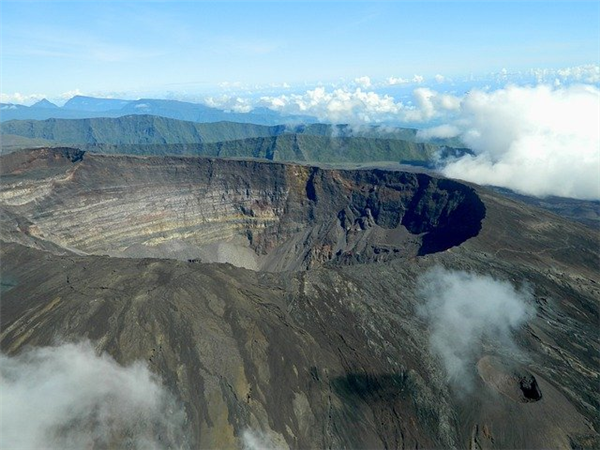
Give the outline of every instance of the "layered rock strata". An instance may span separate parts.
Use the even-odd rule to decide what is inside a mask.
[[[11,154],[3,158],[0,203],[12,216],[26,218],[28,235],[68,248],[91,254],[227,262],[249,268],[276,271],[303,269],[329,262],[344,264],[356,262],[381,261],[401,257],[407,258],[448,249],[478,234],[486,209],[472,188],[450,180],[433,178],[427,175],[401,172],[324,170],[316,167],[237,160],[231,161],[203,158],[147,158],[89,155],[75,149],[63,148]]]

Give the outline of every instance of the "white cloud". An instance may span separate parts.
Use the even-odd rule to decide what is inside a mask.
[[[525,72],[525,74],[534,77],[538,83],[547,83],[557,79],[563,84],[583,83],[594,84],[600,83],[600,65],[589,64],[558,69],[531,69]],[[510,74],[513,76],[516,74]]]
[[[353,90],[346,87],[329,90],[321,86],[301,94],[295,94],[275,96],[262,96],[256,104],[287,114],[306,114],[314,116],[320,120],[335,123],[347,123],[351,124],[391,122],[401,123],[412,122],[425,122],[435,118],[441,117],[460,108],[460,98],[447,94],[442,94],[425,87],[415,89],[413,93],[414,105],[406,105],[387,94],[382,94],[357,88]],[[208,105],[223,105],[210,98]]]
[[[443,138],[443,139],[456,137],[461,133],[460,129],[454,125],[445,124],[439,126],[418,130],[416,135],[418,139],[427,140],[437,138]]]
[[[568,85],[585,83],[588,84],[600,84],[600,66],[596,64],[583,65],[557,69],[551,68],[535,68],[522,71],[510,71],[505,68],[498,72],[476,77],[477,80],[499,83],[504,86],[508,84],[512,84],[529,85],[533,83],[538,84],[555,84]]]
[[[116,446],[137,449],[184,448],[187,444],[184,431],[185,414],[155,376],[141,362],[125,367],[119,365],[107,354],[97,356],[89,342],[31,349],[17,356],[0,355],[0,401],[2,405],[0,425],[0,449],[32,449],[36,448],[59,449],[103,448]]]
[[[442,83],[447,79],[442,75],[440,74],[436,74],[434,78],[437,83]]]
[[[59,95],[59,98],[64,100],[68,100],[75,96],[78,96],[87,95],[78,89],[74,89],[63,93]]]
[[[405,85],[411,83],[410,79],[407,79],[399,77],[388,77],[386,81],[387,85],[391,86],[400,85]]]
[[[372,84],[371,79],[367,76],[362,76],[364,77],[355,78],[355,81],[354,79],[355,84],[362,88],[368,88],[372,86]]]
[[[512,332],[534,315],[532,292],[526,288],[519,290],[515,289],[511,283],[486,276],[460,271],[450,271],[440,267],[435,267],[424,274],[419,280],[419,293],[425,302],[418,311],[429,323],[430,331],[430,350],[441,358],[449,381],[454,384],[468,390],[471,386],[474,365],[482,355],[484,341],[498,346],[505,350],[514,351],[518,350],[512,338]]]
[[[590,83],[600,83],[600,66],[596,65],[586,65],[582,66],[578,66],[564,69],[557,70],[557,76],[565,80],[575,81],[579,82]]]
[[[26,105],[28,106],[44,98],[46,98],[46,94],[23,94],[16,92],[12,94],[0,93],[0,103],[12,103]]]
[[[441,94],[428,88],[416,88],[413,93],[415,100],[416,108],[406,112],[405,119],[409,121],[422,122],[427,121],[444,114],[450,111],[454,111],[460,109],[460,98],[454,96],[449,94]]]
[[[204,99],[204,103],[208,106],[238,113],[247,113],[251,111],[254,107],[250,99],[246,99],[238,96],[234,96],[222,95],[223,96],[212,97],[208,97]]]
[[[261,97],[259,104],[277,111],[293,114],[308,114],[316,116],[319,120],[330,121],[336,123],[348,122],[353,123],[366,123],[377,122],[387,117],[395,117],[403,107],[402,103],[396,103],[393,97],[386,95],[380,95],[374,92],[359,89],[351,90],[343,88],[327,91],[325,87],[318,87],[301,94],[282,95],[277,97]]]
[[[78,89],[65,92],[56,96],[52,96],[44,94],[23,94],[16,92],[12,94],[0,93],[0,103],[14,103],[29,106],[40,100],[45,98],[54,101],[58,104],[61,104],[65,101],[77,95],[86,95]],[[109,98],[105,95],[101,95],[105,98]]]
[[[476,156],[466,156],[447,165],[443,171],[448,176],[478,183],[507,187],[527,194],[539,196],[552,195],[585,199],[600,199],[600,90],[594,86],[574,85],[566,88],[552,88],[548,86],[526,87],[511,86],[493,92],[471,91],[463,100],[457,125],[462,128],[462,139],[468,147],[475,151]]]
[[[330,91],[322,86],[304,93],[261,98],[260,104],[284,113],[305,114],[313,115],[323,121],[354,124],[393,121],[400,123],[427,123],[433,120],[447,120],[444,124],[423,130],[418,134],[422,139],[460,137],[476,154],[449,163],[443,171],[447,176],[485,184],[507,187],[527,194],[540,196],[551,195],[589,199],[600,199],[600,128],[600,96],[598,88],[592,86],[572,85],[567,87],[523,87],[511,86],[494,91],[472,90],[463,97],[438,92],[426,87],[419,87],[413,91],[414,104],[408,105],[396,101],[393,97],[359,89],[340,88]]]
[[[425,79],[423,76],[415,74],[412,79],[405,78],[399,77],[388,77],[383,84],[385,86],[397,86],[413,84],[420,84],[424,83]]]

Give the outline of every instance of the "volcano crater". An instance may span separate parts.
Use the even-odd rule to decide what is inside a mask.
[[[3,157],[0,201],[11,219],[3,225],[12,231],[21,222],[27,222],[28,238],[85,253],[138,258],[166,258],[192,261],[229,263],[255,270],[274,271],[303,270],[325,264],[347,264],[375,262],[439,252],[460,244],[479,233],[486,208],[473,188],[458,182],[425,174],[377,170],[336,170],[302,165],[243,160],[230,160],[190,157],[143,157],[94,155],[70,147],[14,153]]]

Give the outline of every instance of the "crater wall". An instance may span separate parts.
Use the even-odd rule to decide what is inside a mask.
[[[253,161],[171,157],[155,158],[92,155],[66,148],[20,152],[2,157],[0,204],[6,210],[4,228],[40,240],[90,254],[108,254],[113,256],[173,258],[187,260],[227,262],[240,266],[271,271],[300,270],[323,264],[348,264],[410,257],[446,250],[478,234],[486,209],[473,189],[455,181],[420,174],[374,170],[344,171],[297,165]]]

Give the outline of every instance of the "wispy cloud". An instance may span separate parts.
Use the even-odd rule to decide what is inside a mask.
[[[358,86],[365,89],[371,87],[372,83],[370,77],[366,76],[362,76],[362,77],[355,78],[354,83]]]
[[[56,448],[67,449],[118,447],[137,449],[188,448],[184,426],[186,419],[183,409],[144,364],[137,363],[127,367],[120,366],[108,355],[97,355],[89,342],[75,344],[65,344],[54,347],[34,348],[19,355],[10,357],[0,354],[0,397],[2,404],[0,426],[0,447],[10,449]]]
[[[275,443],[270,435],[261,431],[247,428],[249,429],[244,430],[242,434],[242,450],[277,450],[284,447]]]
[[[205,98],[205,103],[209,106],[216,108],[222,109],[227,111],[231,111],[239,113],[246,113],[251,111],[253,107],[250,101],[246,99],[239,97],[223,95],[216,97],[209,97]]]
[[[342,88],[328,91],[325,87],[318,87],[301,94],[292,94],[273,97],[266,96],[261,98],[259,104],[281,112],[296,114],[311,114],[322,120],[334,122],[366,123],[377,122],[386,117],[395,117],[403,107],[402,103],[397,103],[391,96],[378,94],[374,92],[364,91],[359,88],[354,89]]]
[[[533,316],[534,312],[532,292],[527,287],[518,290],[509,282],[474,273],[447,270],[441,267],[435,267],[424,274],[419,280],[419,294],[424,301],[418,313],[429,322],[431,351],[441,359],[449,381],[456,386],[469,390],[475,370],[474,366],[478,358],[482,356],[484,341],[496,345],[513,352],[518,350],[511,333]]]
[[[13,39],[18,42],[5,50],[3,57],[21,58],[27,56],[68,59],[72,60],[91,61],[99,63],[130,62],[150,58],[155,58],[165,54],[163,49],[149,49],[144,46],[138,46],[113,42],[101,36],[92,35],[87,33],[47,27],[41,30],[30,30],[13,34]]]
[[[424,76],[415,74],[412,78],[393,77],[389,77],[383,82],[378,84],[379,87],[405,85],[418,84],[422,84],[426,81]]]
[[[11,103],[27,105],[38,101],[44,98],[46,98],[46,94],[22,94],[17,92],[10,94],[4,93],[0,93],[0,103]]]

